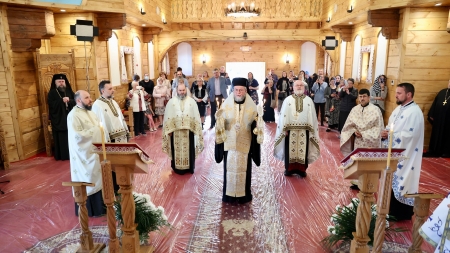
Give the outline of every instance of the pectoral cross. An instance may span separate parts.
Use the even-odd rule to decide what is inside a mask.
[[[443,103],[444,107],[446,105],[447,101],[446,99]]]

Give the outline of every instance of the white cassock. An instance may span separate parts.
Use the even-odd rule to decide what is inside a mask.
[[[394,125],[392,148],[403,148],[406,150],[402,153],[406,158],[398,163],[396,172],[394,172],[392,186],[395,198],[401,203],[412,206],[414,205],[414,198],[408,198],[402,197],[406,194],[413,194],[418,193],[420,174],[421,170],[424,136],[424,119],[423,114],[419,106],[412,101],[404,106],[398,106],[392,113],[389,119],[388,125],[389,129],[393,123]],[[383,145],[387,148],[389,142],[387,139],[383,141]]]
[[[360,104],[352,108],[352,109],[341,131],[340,146],[341,153],[345,156],[351,153],[354,149],[361,148],[381,148],[381,131],[385,128],[380,108],[370,103],[363,107]],[[363,137],[355,137],[352,144],[352,137],[357,130]]]
[[[450,252],[450,209],[448,206],[450,203],[450,192],[446,198],[442,201],[432,214],[422,226],[419,230],[419,233],[425,240],[436,248],[435,253],[446,252]]]
[[[128,126],[127,126],[123,115],[119,106],[115,100],[111,99],[107,99],[100,97],[93,103],[92,110],[100,120],[103,125],[105,134],[106,142],[112,142],[113,139],[115,143],[126,143],[127,141]]]
[[[298,163],[305,164],[306,158],[309,164],[310,164],[317,160],[320,155],[318,125],[314,104],[310,97],[303,95],[299,96],[295,95],[289,95],[284,101],[281,110],[275,138],[274,151],[274,156],[280,160],[284,160],[287,155],[289,158],[289,163]],[[285,145],[285,134],[289,130],[291,138],[289,145],[289,150],[286,150]],[[309,139],[305,139],[306,131],[309,131]],[[307,149],[309,153],[305,153]],[[296,137],[294,139],[294,133]]]
[[[68,131],[68,136],[70,160],[71,180],[78,182],[84,182],[95,183],[95,187],[87,187],[87,194],[88,196],[96,193],[102,189],[102,185],[101,166],[98,154],[93,153],[93,142],[97,143],[101,142],[101,135],[99,121],[96,115],[91,111],[75,106],[68,115],[67,121]]]

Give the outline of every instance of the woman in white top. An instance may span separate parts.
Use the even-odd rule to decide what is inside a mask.
[[[134,126],[135,136],[142,134],[142,135],[146,135],[145,131],[144,130],[144,116],[145,118],[144,112],[146,111],[146,107],[145,102],[146,100],[149,96],[145,91],[139,84],[136,80],[131,83],[132,87],[132,88],[128,93],[127,97],[130,101],[130,106],[132,106],[133,110]]]
[[[167,87],[168,86],[164,84],[164,79],[160,77],[157,80],[157,84],[154,89],[153,91],[153,95],[155,102],[155,114],[158,115],[159,123],[159,127],[162,127],[162,125],[165,109],[165,101],[169,100],[170,96],[170,93],[171,89]]]

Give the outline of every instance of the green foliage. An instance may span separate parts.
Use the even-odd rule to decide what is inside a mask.
[[[138,223],[137,229],[139,232],[139,238],[141,243],[145,243],[148,241],[150,232],[159,230],[163,227],[171,227],[167,220],[167,218],[162,207],[156,207],[151,201],[149,195],[145,194],[133,193],[133,197],[135,202],[135,223]],[[119,227],[123,225],[123,221],[120,203],[121,195],[117,195],[117,200],[113,203],[116,210],[116,219],[119,223]]]
[[[356,232],[356,225],[355,225],[357,209],[359,204],[359,199],[354,198],[348,206],[336,206],[336,213],[331,215],[331,222],[334,223],[334,226],[329,226],[327,230],[330,234],[321,241],[321,242],[326,248],[330,249],[339,242],[350,242],[353,238],[353,232]],[[385,235],[388,239],[392,239],[398,232],[403,232],[409,229],[402,227],[394,228],[390,226],[390,221],[395,221],[396,219],[392,216],[386,215],[386,226]],[[372,215],[368,235],[371,240],[368,244],[371,245],[373,244],[375,225],[377,217],[376,208],[375,204],[371,206]]]

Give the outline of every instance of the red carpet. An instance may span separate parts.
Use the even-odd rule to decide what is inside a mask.
[[[324,127],[320,127],[321,145],[321,158],[311,165],[306,178],[295,177],[285,177],[283,163],[273,158],[273,142],[276,123],[266,124],[265,141],[262,148],[263,164],[259,167],[253,166],[252,189],[254,200],[250,203],[239,207],[221,203],[223,172],[222,164],[214,163],[214,130],[204,130],[205,149],[196,161],[196,169],[194,174],[180,176],[172,172],[169,159],[161,151],[161,130],[135,139],[151,156],[155,163],[149,166],[149,175],[138,175],[135,179],[135,191],[150,194],[155,204],[163,206],[171,224],[175,227],[167,233],[153,233],[151,239],[157,252],[245,252],[326,252],[319,245],[320,240],[327,234],[326,228],[330,223],[330,215],[336,205],[347,205],[356,192],[349,189],[349,182],[343,179],[343,173],[337,169],[341,156],[336,132],[326,132]],[[0,181],[8,179],[10,183],[0,185],[6,194],[0,196],[0,252],[22,252],[43,240],[64,232],[79,228],[78,219],[74,214],[73,198],[70,188],[60,186],[63,181],[70,181],[69,162],[56,161],[52,158],[38,156],[24,161],[13,163],[10,171],[0,171]],[[433,192],[445,194],[450,192],[450,159],[424,158],[420,183],[420,192]],[[105,218],[92,218],[89,226],[106,225]],[[411,233],[405,233],[405,238],[396,240],[401,244],[411,244]],[[424,243],[423,249],[427,252],[432,252],[432,248]],[[435,209],[439,201],[432,201],[431,210]],[[405,222],[401,225],[411,227],[413,222]]]

